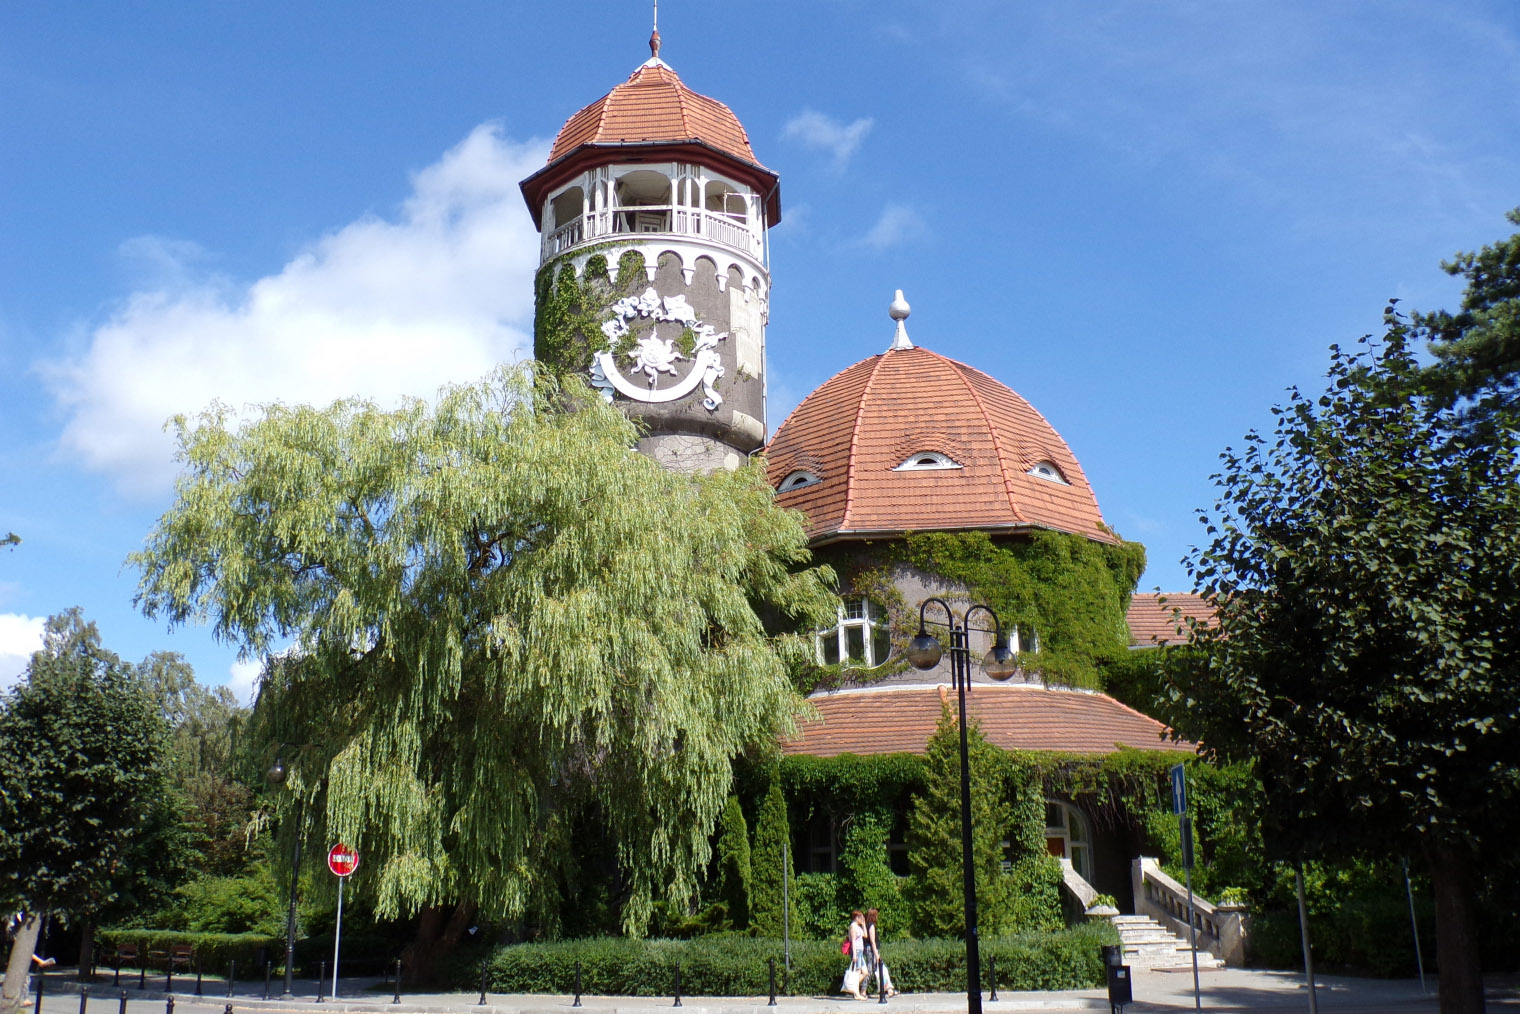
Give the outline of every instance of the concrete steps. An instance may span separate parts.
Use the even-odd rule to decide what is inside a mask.
[[[1151,917],[1134,915],[1116,915],[1110,920],[1118,931],[1121,939],[1125,963],[1134,969],[1191,968],[1193,950],[1187,943]],[[1198,965],[1199,969],[1223,967],[1223,962],[1206,951],[1198,951]]]

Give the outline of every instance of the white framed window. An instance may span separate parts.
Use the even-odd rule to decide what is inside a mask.
[[[821,477],[815,473],[807,470],[797,470],[788,474],[777,487],[779,492],[784,492],[812,485],[821,481]]]
[[[1027,474],[1061,484],[1069,485],[1068,481],[1053,462],[1046,460],[1038,463],[1028,470]]]
[[[841,600],[838,607],[838,621],[836,627],[820,632],[817,636],[817,655],[819,663],[824,665],[851,664],[867,667],[879,666],[888,660],[891,649],[890,626],[887,611],[877,604],[864,597],[857,596]]]
[[[1009,649],[1016,653],[1023,652],[1038,653],[1040,649],[1040,642],[1037,632],[1032,628],[1022,628],[1018,626],[1014,626],[1007,631],[1007,641]]]
[[[1056,857],[1069,859],[1078,874],[1088,880],[1092,880],[1092,845],[1087,820],[1080,811],[1070,804],[1060,800],[1047,800],[1045,833],[1047,852]]]
[[[963,467],[945,454],[933,451],[921,451],[911,455],[892,470],[898,471],[956,469]]]

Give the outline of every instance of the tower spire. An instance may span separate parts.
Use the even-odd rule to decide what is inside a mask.
[[[658,30],[658,0],[653,0],[653,29],[649,40],[649,44],[651,52],[651,59],[657,61],[660,59],[659,54],[661,39]]]
[[[894,337],[888,351],[915,348],[906,331],[905,322],[910,313],[910,306],[904,298],[902,290],[896,290],[894,299],[889,306],[889,315],[896,323]]]

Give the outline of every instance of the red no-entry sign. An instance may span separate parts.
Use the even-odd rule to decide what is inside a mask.
[[[359,857],[357,851],[340,842],[329,851],[327,859],[328,865],[332,873],[340,878],[347,877],[355,871],[359,863]]]

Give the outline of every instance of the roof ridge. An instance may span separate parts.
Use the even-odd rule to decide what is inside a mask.
[[[838,527],[840,531],[848,530],[851,511],[854,505],[854,485],[855,473],[854,468],[862,420],[865,414],[865,407],[882,364],[885,360],[885,354],[877,354],[856,406],[855,418],[852,428],[849,452],[846,459],[846,474],[845,503]]]
[[[958,379],[965,387],[982,418],[993,447],[1006,501],[1013,517],[1020,523],[1030,523],[1019,508],[1005,461],[1005,456],[999,429],[994,423],[981,396],[964,371],[974,368],[945,356],[939,357],[952,365],[952,370]]]

